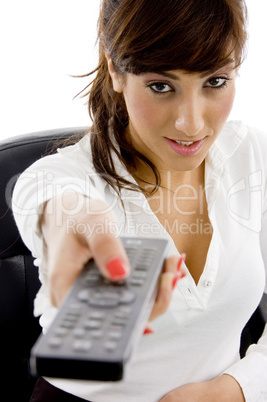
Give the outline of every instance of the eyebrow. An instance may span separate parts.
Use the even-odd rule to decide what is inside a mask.
[[[229,66],[232,64],[234,65],[234,60],[232,59],[228,59],[225,63],[218,67],[218,66],[215,67],[200,74],[200,77],[203,78],[207,77],[212,74],[224,67]],[[178,81],[181,79],[177,75],[171,72],[163,71],[159,73],[155,73],[161,75],[167,78],[173,79]],[[189,70],[188,74],[192,73]],[[197,72],[196,73],[197,75]]]

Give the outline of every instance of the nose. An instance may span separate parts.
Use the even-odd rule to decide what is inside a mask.
[[[198,135],[204,127],[205,124],[204,119],[204,106],[203,101],[205,101],[196,95],[194,96],[187,96],[186,99],[180,99],[179,105],[177,110],[176,108],[176,115],[175,126],[176,130],[180,131],[184,133],[189,137],[193,137]]]

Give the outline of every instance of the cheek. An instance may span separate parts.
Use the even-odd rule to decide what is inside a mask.
[[[224,111],[227,115],[228,114],[230,113],[233,106],[236,91],[235,90],[235,86],[232,91],[229,93],[228,98],[229,99],[226,99],[224,106]]]
[[[156,105],[148,100],[146,96],[140,96],[139,93],[137,97],[133,94],[129,97],[125,93],[125,101],[129,117],[130,122],[138,131],[147,130],[154,128],[159,125],[160,117],[160,112]]]
[[[134,126],[139,128],[139,129],[143,128],[147,128],[149,125],[153,125],[154,118],[154,114],[152,108],[148,107],[150,106],[145,103],[139,102],[133,102],[129,105],[128,112],[130,121]]]
[[[235,87],[233,87],[225,96],[221,101],[218,108],[217,113],[219,120],[221,120],[223,122],[227,119],[232,109],[235,97]]]
[[[224,101],[222,105],[222,112],[223,114],[228,116],[232,109],[235,98],[235,94],[236,90],[235,89],[235,85],[233,85],[233,86],[225,98]]]

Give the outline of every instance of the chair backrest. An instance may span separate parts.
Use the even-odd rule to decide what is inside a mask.
[[[31,347],[40,333],[39,319],[33,316],[33,301],[40,286],[38,275],[38,270],[33,264],[33,259],[30,252],[24,244],[21,239],[14,220],[11,209],[11,199],[14,186],[19,175],[29,166],[38,159],[47,154],[55,152],[57,145],[69,139],[73,136],[78,139],[84,135],[86,128],[69,128],[52,130],[14,137],[0,142],[0,353],[2,366],[1,383],[1,395],[9,395],[9,400],[24,402],[28,400],[35,380],[30,376],[28,361]]]

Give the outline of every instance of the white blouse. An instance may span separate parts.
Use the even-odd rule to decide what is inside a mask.
[[[259,303],[266,287],[267,247],[267,134],[247,127],[242,122],[228,122],[219,137],[211,148],[205,162],[205,187],[209,217],[213,230],[212,238],[204,270],[197,285],[190,274],[178,282],[173,294],[171,305],[166,313],[153,322],[154,334],[143,336],[123,380],[113,383],[46,378],[55,386],[82,398],[96,402],[138,401],[155,402],[172,390],[186,383],[205,381],[225,373],[232,375],[241,384],[247,402],[267,401],[267,333],[266,329],[257,345],[250,346],[246,356],[241,361],[239,355],[240,337],[242,330]],[[170,243],[170,255],[179,253],[168,233],[151,210],[145,196],[132,191],[123,190],[122,195],[126,212],[126,216],[116,193],[95,171],[92,164],[89,135],[76,144],[59,150],[57,154],[44,157],[35,163],[21,175],[14,190],[13,201],[14,216],[24,242],[32,252],[40,269],[42,285],[35,302],[35,315],[41,315],[40,323],[46,331],[57,310],[50,304],[47,286],[47,273],[42,265],[43,241],[38,228],[38,218],[44,203],[50,198],[71,188],[90,197],[106,200],[118,216],[118,226],[114,229],[119,235],[168,238]],[[186,227],[177,220],[172,229],[182,231],[207,230],[200,218],[192,227]],[[133,181],[129,174],[114,156],[117,172]]]

